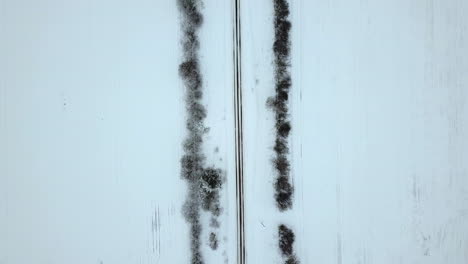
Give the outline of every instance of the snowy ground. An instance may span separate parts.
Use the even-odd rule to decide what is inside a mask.
[[[296,191],[295,209],[291,216],[277,218],[271,198],[273,189],[263,188],[272,184],[268,156],[271,139],[272,116],[264,109],[264,101],[272,93],[271,54],[269,48],[272,38],[269,0],[243,2],[243,43],[246,109],[247,159],[246,163],[248,263],[276,263],[275,225],[279,221],[295,223],[299,258],[306,263],[468,263],[468,175],[467,106],[468,64],[467,19],[468,3],[463,1],[292,1],[293,45],[293,93],[291,102],[293,121],[293,174]]]
[[[273,114],[266,106],[266,99],[273,94],[272,40],[273,36],[271,0],[241,1],[244,132],[245,225],[247,263],[281,263],[277,242],[278,223],[291,224],[296,234],[295,250],[301,263],[422,264],[468,264],[468,73],[468,2],[461,0],[291,1],[292,40],[291,149],[292,174],[295,191],[293,211],[278,214],[273,198]],[[0,264],[46,263],[51,264],[189,263],[188,227],[181,213],[181,207],[186,197],[186,182],[179,177],[185,117],[183,86],[177,71],[181,58],[179,13],[174,1],[124,0],[110,1],[0,0]],[[228,177],[222,193],[221,240],[219,249],[212,252],[207,243],[201,248],[207,263],[236,263],[236,212],[234,166],[233,63],[233,1],[206,0],[202,9],[205,20],[200,32],[200,58],[205,87],[206,123],[209,128],[204,145],[207,162],[223,169]]]

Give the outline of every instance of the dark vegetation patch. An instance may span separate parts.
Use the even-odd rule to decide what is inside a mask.
[[[218,219],[216,217],[212,217],[210,220],[210,227],[217,228],[221,227],[220,226],[220,223]]]
[[[285,261],[285,264],[298,264],[300,263],[296,257],[297,256],[292,255],[294,256],[287,257],[289,258]]]
[[[221,213],[221,208],[219,199],[220,195],[219,192],[221,187],[223,183],[223,179],[221,175],[221,170],[210,167],[205,169],[204,170],[200,182],[200,193],[202,201],[202,207],[205,211],[209,211],[213,215],[218,217]]]
[[[187,116],[186,123],[187,135],[183,143],[183,147],[184,153],[181,159],[181,176],[188,182],[188,193],[184,205],[182,209],[184,217],[190,226],[190,232],[191,264],[204,264],[200,249],[201,244],[200,239],[202,229],[202,225],[200,221],[200,208],[210,212],[215,220],[213,221],[218,225],[211,225],[212,229],[219,227],[219,223],[216,219],[221,213],[221,209],[219,201],[219,191],[223,182],[221,175],[221,170],[210,167],[206,168],[204,164],[206,157],[202,152],[203,136],[209,129],[203,124],[207,114],[206,110],[201,101],[203,96],[202,83],[202,76],[200,72],[199,59],[198,51],[200,46],[198,33],[203,21],[203,16],[199,10],[201,5],[201,0],[177,0],[178,7],[180,12],[182,21],[181,25],[181,29],[183,33],[181,41],[183,56],[182,62],[179,66],[179,74],[183,80],[185,89],[185,104]],[[214,244],[213,248],[217,248],[217,240],[212,243],[212,234],[216,237],[216,233],[211,233],[210,236],[210,245]]]
[[[276,178],[274,184],[276,205],[281,212],[292,208],[292,201],[294,189],[290,181],[290,162],[288,158],[289,151],[288,147],[289,143],[288,139],[292,128],[289,118],[289,110],[288,103],[290,91],[292,84],[290,69],[290,60],[291,42],[290,37],[291,23],[289,20],[289,5],[287,0],[273,0],[274,8],[274,31],[275,33],[273,46],[274,60],[275,94],[267,100],[267,105],[273,110],[275,118],[275,128],[276,136],[273,148],[275,155],[272,161],[276,174]],[[282,224],[278,226],[278,234],[279,238],[278,243],[282,255],[285,260],[284,264],[299,264],[299,261],[295,255],[293,246],[295,239],[294,231]]]
[[[295,239],[295,236],[293,231],[289,228],[283,224],[281,224],[278,228],[278,235],[279,239],[278,242],[279,248],[283,257],[285,258],[285,264],[298,264],[300,263],[293,251],[293,247]]]
[[[274,31],[275,33],[273,46],[274,60],[275,90],[275,95],[267,99],[267,105],[273,110],[275,118],[275,131],[276,136],[275,143],[273,148],[275,155],[273,162],[277,178],[274,185],[275,189],[275,198],[277,207],[281,211],[287,210],[292,208],[292,201],[294,189],[290,183],[290,162],[288,159],[289,150],[288,146],[289,142],[288,139],[292,128],[289,118],[289,110],[288,105],[289,95],[292,83],[289,69],[290,65],[290,51],[291,47],[290,40],[290,34],[291,24],[289,20],[289,6],[287,0],[273,0],[274,6]]]
[[[218,241],[217,236],[214,232],[210,233],[209,240],[209,244],[211,249],[216,250],[218,247]]]
[[[288,208],[292,207],[292,198],[293,188],[291,184],[288,181],[287,177],[281,176],[276,179],[275,186],[276,194],[275,192],[275,197],[277,202],[277,206],[278,206],[280,210],[285,210]]]
[[[281,224],[278,229],[279,243],[279,247],[283,256],[287,256],[288,257],[292,255],[293,251],[293,245],[295,240],[295,236],[292,230],[287,227],[283,224]]]

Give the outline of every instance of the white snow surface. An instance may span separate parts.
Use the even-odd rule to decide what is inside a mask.
[[[294,249],[301,263],[344,264],[467,264],[468,257],[468,2],[463,0],[372,1],[358,0],[291,0],[292,43],[291,146],[292,179],[295,189],[293,211],[278,213],[273,198],[273,114],[266,106],[266,99],[274,93],[272,45],[273,39],[273,10],[271,0],[241,1],[242,41],[242,76],[244,127],[244,156],[246,252],[248,264],[282,263],[277,240],[278,223],[287,223],[297,235]],[[181,213],[187,185],[180,177],[180,160],[185,132],[184,87],[177,71],[181,56],[179,13],[174,0],[100,0],[0,0],[0,264],[48,263],[93,264],[190,263],[188,226]],[[205,123],[209,127],[204,146],[208,164],[223,168],[227,181],[222,189],[222,208],[219,249],[213,252],[208,245],[208,215],[203,215],[202,251],[207,263],[236,263],[236,213],[234,161],[233,66],[233,1],[205,0],[203,6],[204,23],[200,32],[200,58],[208,115]]]

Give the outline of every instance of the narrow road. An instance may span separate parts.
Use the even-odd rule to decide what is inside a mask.
[[[243,161],[243,126],[242,104],[241,71],[241,32],[240,9],[240,0],[234,0],[234,4],[233,8],[234,14],[233,42],[234,40],[233,50],[234,72],[234,103],[235,125],[235,141],[236,183],[237,215],[237,264],[245,264],[245,249],[244,216],[244,204]]]

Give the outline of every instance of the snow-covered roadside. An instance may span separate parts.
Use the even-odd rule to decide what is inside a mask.
[[[220,204],[223,211],[218,219],[219,229],[210,227],[210,215],[202,213],[203,228],[202,237],[202,252],[206,263],[236,263],[236,203],[234,163],[234,127],[233,84],[233,65],[232,48],[233,44],[232,33],[232,3],[228,1],[204,0],[200,10],[205,18],[199,32],[200,48],[200,67],[203,78],[203,90],[204,94],[203,101],[207,111],[205,122],[208,131],[205,135],[203,145],[203,152],[206,157],[206,165],[216,167],[222,170],[225,181],[220,192]],[[218,249],[212,250],[209,245],[209,238],[211,231],[215,231],[218,239]]]
[[[296,240],[299,258],[306,263],[343,263],[347,262],[370,263],[466,263],[467,223],[466,163],[462,162],[468,154],[466,122],[467,78],[467,43],[464,37],[468,23],[464,15],[468,7],[464,1],[427,2],[413,3],[402,1],[368,3],[360,1],[335,2],[309,1],[291,1],[292,31],[292,65],[293,85],[291,97],[292,128],[292,173],[295,189],[294,209],[288,216],[278,216],[274,208],[270,164],[273,120],[263,103],[271,93],[273,85],[271,45],[273,35],[271,1],[243,1],[243,66],[246,109],[245,125],[246,159],[245,163],[247,255],[249,263],[279,262],[274,228],[278,221],[289,219],[297,232]]]

